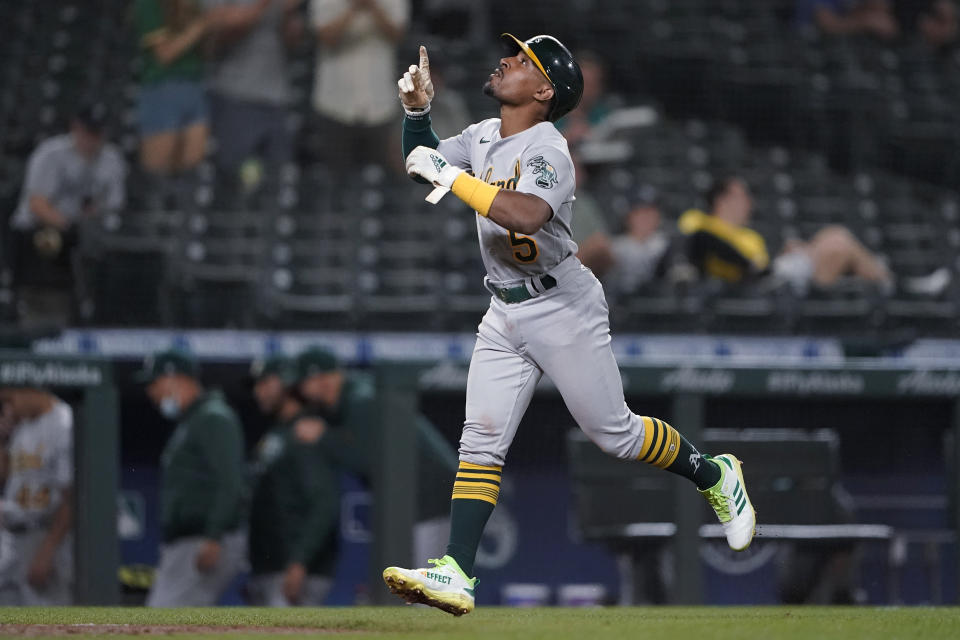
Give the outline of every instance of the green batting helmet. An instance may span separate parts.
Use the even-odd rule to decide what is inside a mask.
[[[567,114],[577,106],[581,98],[583,90],[583,76],[579,66],[568,49],[554,37],[547,35],[538,35],[523,41],[508,33],[503,33],[500,37],[514,55],[522,50],[535,64],[551,83],[555,92],[553,103],[547,118],[552,122]]]

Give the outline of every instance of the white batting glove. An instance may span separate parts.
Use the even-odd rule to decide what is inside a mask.
[[[406,170],[409,175],[421,177],[435,186],[450,189],[453,183],[464,170],[448,163],[446,159],[436,150],[423,146],[417,146],[406,158]]]
[[[411,65],[402,77],[398,80],[399,96],[405,110],[421,113],[428,109],[434,96],[434,90],[430,74],[430,66],[426,48],[421,45],[419,49],[420,60],[418,65]]]

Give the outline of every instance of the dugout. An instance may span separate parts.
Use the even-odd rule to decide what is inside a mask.
[[[864,362],[825,366],[721,366],[644,365],[635,361],[622,368],[628,403],[640,412],[660,416],[680,426],[694,441],[705,428],[790,427],[805,425],[834,428],[841,442],[840,470],[865,472],[875,467],[896,468],[906,473],[951,474],[944,483],[946,490],[960,485],[956,467],[944,463],[944,437],[960,425],[960,372],[944,368],[923,370]],[[105,605],[118,601],[116,571],[118,556],[116,505],[121,448],[138,464],[157,457],[167,434],[140,389],[126,378],[141,365],[140,358],[122,358],[114,362],[80,357],[48,357],[3,350],[0,354],[0,381],[30,380],[49,386],[73,403],[76,412],[77,500],[77,602]],[[374,360],[369,363],[378,383],[381,421],[392,426],[375,445],[382,462],[375,484],[378,493],[371,507],[368,588],[371,602],[393,603],[379,576],[383,566],[410,561],[410,531],[412,526],[415,476],[406,461],[413,455],[412,420],[418,410],[429,418],[452,444],[457,441],[462,421],[467,362],[457,358],[420,361]],[[568,492],[565,431],[575,425],[553,387],[543,383],[534,398],[508,459],[509,476],[520,489],[535,474],[556,472],[549,488],[557,494]],[[223,386],[231,400],[249,396],[247,360],[205,360],[203,378],[211,386]],[[696,493],[683,492],[683,506],[677,523],[678,543],[697,547],[702,504]],[[678,565],[678,585],[688,602],[700,602],[709,591],[698,579],[701,566],[695,552],[686,566]],[[951,549],[959,519],[954,506],[942,508],[937,525],[944,548]],[[940,560],[947,600],[956,592],[957,566],[948,551]],[[484,569],[484,598],[488,597],[507,573]],[[549,503],[533,514],[559,517],[553,529],[563,531],[565,512]],[[255,442],[261,425],[246,423],[248,444]],[[249,417],[253,407],[236,407]],[[123,413],[122,437],[118,425],[118,413]],[[949,440],[955,457],[958,438]]]

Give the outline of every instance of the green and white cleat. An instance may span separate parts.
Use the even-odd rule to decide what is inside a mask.
[[[727,539],[729,546],[736,551],[742,551],[749,547],[755,534],[756,520],[755,510],[746,492],[740,461],[733,454],[723,454],[709,458],[721,467],[721,478],[715,486],[700,492],[705,496],[717,515]]]
[[[411,604],[420,603],[443,610],[455,616],[460,616],[471,612],[474,608],[474,589],[477,582],[476,578],[468,578],[453,558],[445,555],[444,558],[427,560],[435,567],[429,568],[407,569],[396,567],[389,567],[383,571],[383,579],[392,592]]]

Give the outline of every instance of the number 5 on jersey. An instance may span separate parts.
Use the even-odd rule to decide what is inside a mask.
[[[516,260],[522,263],[531,263],[536,261],[538,257],[538,250],[536,242],[530,237],[519,235],[510,230],[509,234],[511,246],[514,247],[513,255]]]

